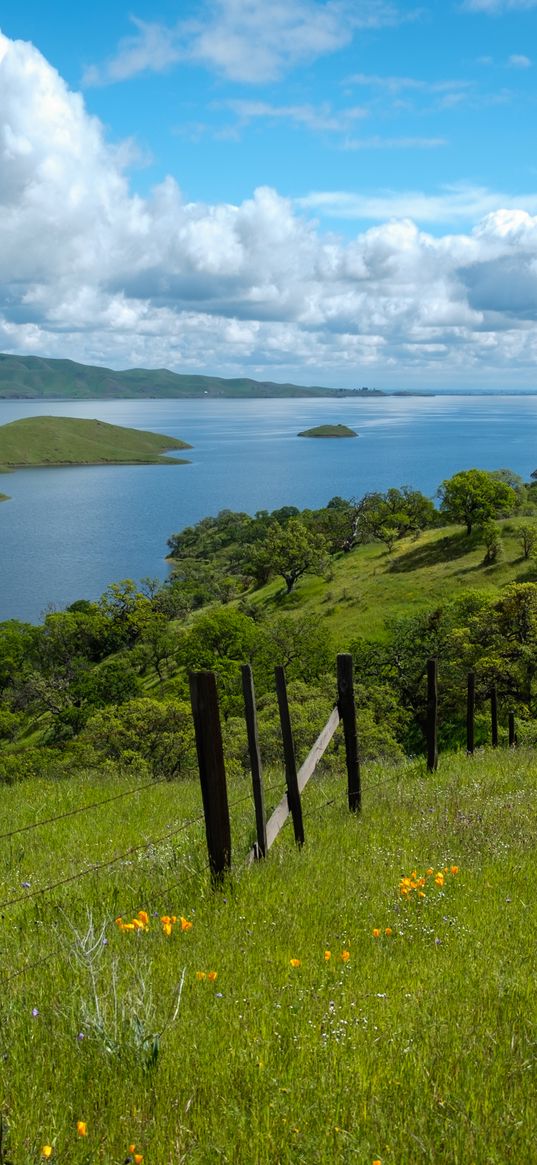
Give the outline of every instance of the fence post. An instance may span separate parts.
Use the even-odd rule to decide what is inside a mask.
[[[255,810],[257,842],[255,849],[257,858],[265,857],[267,850],[266,823],[262,777],[262,765],[259,745],[253,676],[251,666],[248,664],[241,666],[242,685],[244,701],[249,753],[252,778],[253,795]]]
[[[213,880],[217,883],[231,866],[231,835],[222,740],[215,675],[210,670],[189,674],[191,702],[194,724],[210,868]]]
[[[474,739],[475,692],[475,672],[468,672],[467,681],[467,717],[466,715],[467,755],[473,755],[475,746]]]
[[[348,804],[351,812],[359,812],[361,808],[361,779],[358,748],[353,678],[353,665],[352,654],[337,654],[338,708],[344,731],[348,785]]]
[[[284,668],[278,665],[275,669],[276,686],[284,753],[287,795],[289,809],[292,816],[295,840],[300,847],[304,844],[304,835],[300,794],[298,785],[295,752],[290,719]]]
[[[436,658],[427,660],[427,768],[429,772],[437,771],[438,763],[437,725],[438,711],[438,686],[437,682],[438,666]]]
[[[496,684],[492,686],[491,693],[491,743],[493,748],[498,747],[498,715],[497,692]]]
[[[515,726],[515,715],[513,711],[508,712],[508,721],[509,747],[511,748],[516,747],[517,742]]]

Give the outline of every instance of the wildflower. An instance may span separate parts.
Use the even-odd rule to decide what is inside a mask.
[[[296,968],[298,968],[301,964],[301,960],[297,958],[292,958],[291,957],[290,962],[291,967]]]
[[[85,1036],[85,1033],[83,1032],[79,1032],[77,1035],[77,1040],[80,1041],[84,1040]]]
[[[324,953],[324,958],[327,963],[331,958],[331,951],[329,950],[325,950]]]
[[[180,920],[181,926],[181,931],[187,931],[192,929],[192,922],[181,916]]]
[[[350,956],[350,952],[347,950],[343,950],[341,956],[341,958],[343,962],[347,962],[349,960]]]
[[[444,877],[443,873],[439,872],[438,872],[435,877],[434,881],[437,886],[442,887],[444,884]]]
[[[423,891],[419,891],[418,893],[418,897],[423,900],[426,896],[424,892]]]
[[[197,971],[196,974],[196,979],[199,981],[204,980],[206,977],[206,973],[203,971]]]
[[[459,867],[457,865],[453,865],[450,867],[450,871],[452,875],[456,875],[459,871]]]
[[[146,929],[143,922],[138,918],[134,918],[132,921],[132,925],[134,929],[138,930],[142,930]]]
[[[83,1137],[87,1136],[87,1123],[79,1119],[76,1124],[77,1131],[78,1135]]]
[[[139,1153],[135,1153],[133,1158],[135,1165],[140,1165],[143,1161],[143,1155]]]
[[[130,923],[123,923],[121,927],[122,932],[123,931],[129,931],[131,932],[135,930],[135,926],[133,922]]]
[[[34,1007],[31,1013],[33,1018],[35,1018],[39,1016],[39,1011],[37,1007]]]
[[[434,871],[432,867],[429,867],[426,872],[427,875],[430,876],[432,875]]]
[[[379,938],[381,933],[380,928],[379,928],[373,928],[372,934],[374,938]]]
[[[130,1154],[133,1154],[135,1151],[136,1147],[135,1143],[131,1143],[128,1147],[128,1150]]]
[[[148,913],[144,910],[140,910],[137,917],[144,927],[147,927],[149,922],[149,917]]]
[[[372,1163],[372,1165],[382,1165],[382,1163],[380,1159],[374,1159]]]
[[[42,1147],[41,1154],[42,1158],[49,1159],[53,1153],[53,1147],[47,1144]]]
[[[171,921],[165,921],[167,922],[163,922],[163,932],[166,936],[170,936],[172,932],[172,925]]]
[[[31,887],[31,883],[27,881],[23,881],[21,884],[21,887],[24,888],[29,888]]]
[[[386,927],[385,930],[385,935],[389,937],[390,936],[391,936],[393,932],[391,927]]]
[[[215,982],[217,978],[218,972],[213,970],[207,973],[207,977],[208,981],[213,982]]]

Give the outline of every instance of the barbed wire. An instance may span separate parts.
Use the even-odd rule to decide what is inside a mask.
[[[92,803],[69,810],[57,815],[18,827],[10,831],[0,834],[0,841],[7,840],[14,836],[43,826],[48,825],[103,806],[125,797],[132,796],[145,790],[169,782],[168,778],[159,778]]]

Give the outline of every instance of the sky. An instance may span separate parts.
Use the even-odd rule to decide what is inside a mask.
[[[90,7],[60,0],[3,0],[0,9],[0,351],[70,359],[113,367],[167,367],[176,371],[331,386],[445,390],[537,388],[537,0],[430,0],[417,4],[385,0],[95,0]]]

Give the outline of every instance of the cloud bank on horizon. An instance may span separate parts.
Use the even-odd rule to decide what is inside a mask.
[[[435,192],[386,187],[374,193],[321,187],[293,197],[263,183],[237,201],[186,199],[175,176],[166,176],[145,193],[135,189],[129,172],[133,143],[111,144],[103,123],[32,43],[0,34],[0,350],[61,357],[121,367],[140,366],[348,386],[364,383],[398,386],[536,385],[537,349],[537,192],[496,190],[473,181],[444,182]],[[186,57],[246,85],[276,77],[299,62],[336,52],[359,30],[395,25],[399,15],[392,4],[295,1],[273,5],[273,35],[256,56],[247,44],[258,44],[261,7],[256,0],[217,0],[213,24],[185,24],[166,39],[163,28],[137,20],[136,32],[104,63],[87,69],[85,82],[101,87],[144,71],[168,69]],[[242,91],[226,105],[240,121],[290,120],[306,132],[337,132],[342,110],[301,100],[280,102],[253,99]],[[346,77],[346,87],[390,94],[396,100],[417,89],[423,100],[472,99],[471,84],[363,74]],[[353,102],[344,106],[343,127],[347,149],[416,148],[414,137],[368,135],[353,146],[352,134],[370,112]],[[536,0],[466,0],[467,17],[534,8]],[[428,152],[444,148],[445,134],[438,135],[419,147]],[[514,69],[530,72],[530,58],[511,53],[520,58]],[[237,36],[238,18],[247,8],[250,21]]]

